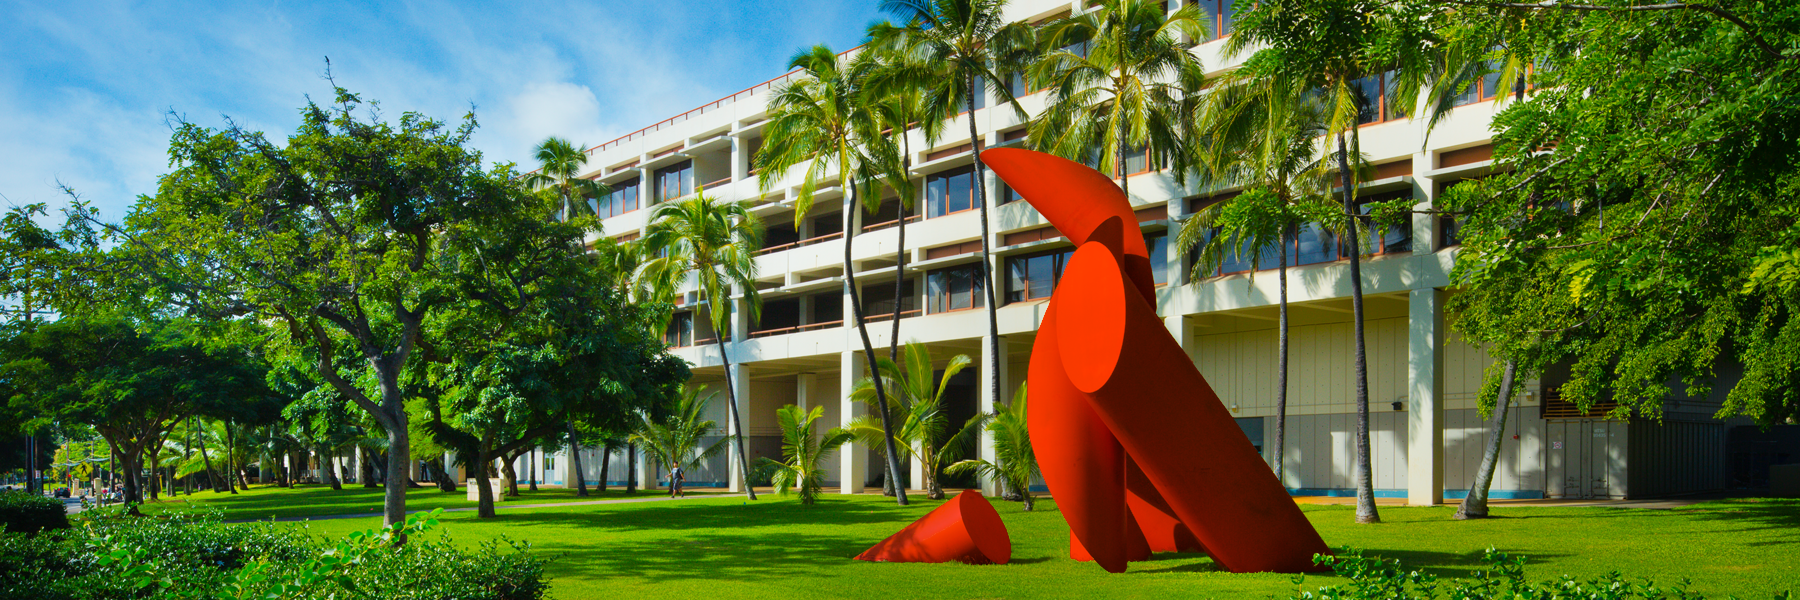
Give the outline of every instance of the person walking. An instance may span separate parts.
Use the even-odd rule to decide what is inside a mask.
[[[685,469],[678,465],[671,473],[670,477],[671,483],[671,497],[685,497],[683,486],[685,479]]]

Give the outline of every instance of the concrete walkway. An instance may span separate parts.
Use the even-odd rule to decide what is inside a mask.
[[[651,502],[688,500],[697,499],[742,497],[744,494],[708,494],[676,498],[663,496],[643,498],[526,504],[514,504],[496,503],[496,510],[566,507]],[[380,517],[385,513],[378,512],[314,516],[279,517],[272,519],[237,519],[224,521],[228,523],[237,523],[267,521],[285,522]],[[445,508],[443,512],[474,512],[479,507],[459,507],[457,508]],[[411,514],[430,512],[429,510],[407,511]]]
[[[1653,509],[1668,509],[1679,508],[1703,502],[1725,498],[1721,495],[1657,499],[1632,499],[1580,500],[1554,499],[1489,499],[1489,506],[1496,507],[1599,507]],[[1353,497],[1298,496],[1293,498],[1297,504],[1337,505],[1354,505],[1357,499]],[[1377,498],[1377,506],[1409,506],[1404,498]],[[1441,506],[1460,506],[1461,500],[1446,500]]]

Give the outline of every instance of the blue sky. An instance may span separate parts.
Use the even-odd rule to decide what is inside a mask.
[[[226,117],[280,139],[292,130],[307,95],[328,101],[332,91],[322,77],[328,55],[336,82],[381,104],[388,117],[415,110],[443,120],[456,120],[474,104],[481,127],[472,142],[488,160],[529,163],[530,147],[549,134],[592,146],[774,77],[799,48],[822,42],[840,51],[859,43],[866,25],[880,17],[874,0],[806,0],[759,2],[692,0],[676,2],[360,3],[310,2],[133,3],[0,0],[0,101],[0,207],[39,202],[64,205],[56,182],[68,183],[114,221],[167,170],[168,115],[172,110],[201,125],[220,126]]]

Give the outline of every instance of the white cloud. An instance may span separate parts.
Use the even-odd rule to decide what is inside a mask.
[[[601,104],[593,90],[587,86],[567,82],[529,83],[523,90],[503,100],[499,117],[484,127],[500,141],[499,146],[508,149],[534,147],[548,136],[559,136],[585,148],[599,144],[612,138],[601,121]],[[536,166],[520,158],[522,171]]]

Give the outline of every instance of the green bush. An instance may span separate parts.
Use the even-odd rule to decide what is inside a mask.
[[[20,491],[0,491],[0,524],[5,525],[5,531],[32,534],[45,530],[64,529],[69,527],[65,506],[61,500]]]
[[[238,600],[273,598],[308,600],[396,599],[404,600],[541,600],[546,590],[542,560],[532,556],[526,544],[487,543],[472,551],[455,548],[446,536],[425,536],[424,532],[436,525],[435,515],[416,516],[392,528],[360,532],[330,543],[309,538],[299,527],[264,523],[224,525],[216,512],[179,514],[163,517],[125,517],[115,511],[105,510],[77,518],[75,528],[33,540],[22,534],[0,534],[0,598],[41,598],[49,600],[92,600],[122,598],[165,600]],[[401,534],[411,541],[397,548],[392,541]]]
[[[1398,561],[1365,556],[1360,551],[1345,547],[1336,555],[1316,555],[1315,563],[1330,566],[1335,574],[1351,579],[1348,584],[1322,587],[1290,598],[1308,600],[1515,600],[1556,599],[1611,600],[1703,600],[1707,596],[1688,590],[1686,581],[1670,586],[1659,586],[1649,579],[1633,582],[1617,571],[1582,581],[1567,575],[1552,581],[1528,582],[1524,575],[1525,557],[1506,554],[1489,547],[1482,560],[1490,568],[1476,571],[1473,577],[1440,581],[1436,576],[1420,571],[1406,571]],[[1786,594],[1776,594],[1778,599],[1788,598]]]

